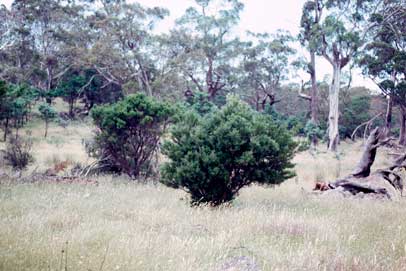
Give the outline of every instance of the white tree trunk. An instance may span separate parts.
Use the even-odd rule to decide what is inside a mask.
[[[334,63],[333,68],[333,79],[329,89],[329,121],[328,119],[329,124],[328,128],[329,134],[329,143],[328,147],[330,151],[336,151],[339,141],[339,132],[338,128],[339,114],[339,99],[340,83],[341,69],[339,63]]]

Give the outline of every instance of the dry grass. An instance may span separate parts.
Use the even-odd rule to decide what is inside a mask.
[[[248,270],[236,268],[240,259],[246,259],[254,270],[406,270],[406,202],[392,202],[330,199],[311,196],[306,191],[310,190],[316,180],[330,180],[350,172],[360,155],[361,144],[344,143],[339,158],[319,150],[314,156],[309,153],[301,153],[295,158],[298,176],[277,188],[247,187],[232,205],[218,209],[189,207],[186,195],[182,192],[151,184],[137,184],[121,178],[99,178],[99,185],[57,184],[23,184],[4,182],[0,186],[0,270],[173,270]],[[86,161],[85,153],[80,144],[81,137],[89,135],[90,127],[73,126],[66,129],[53,127],[49,135],[61,136],[61,146],[40,138],[36,148],[37,163],[45,167],[52,155],[71,156],[72,160]],[[376,166],[388,164],[387,155],[381,154]]]

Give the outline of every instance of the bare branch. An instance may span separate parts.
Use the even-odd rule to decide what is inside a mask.
[[[357,126],[355,130],[353,132],[351,136],[351,138],[353,141],[358,130],[362,127],[366,125],[368,126],[369,125],[376,119],[381,116],[382,116],[383,113],[380,113],[378,114],[369,120]]]

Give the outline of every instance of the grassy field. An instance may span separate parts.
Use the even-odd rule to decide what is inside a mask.
[[[307,152],[298,154],[295,159],[297,176],[278,187],[272,188],[253,186],[246,188],[232,205],[216,209],[206,207],[190,208],[186,193],[167,188],[157,184],[143,184],[132,182],[124,178],[100,177],[97,184],[15,183],[3,178],[0,185],[0,270],[93,270],[253,270],[406,270],[406,201],[394,202],[325,198],[309,194],[315,181],[327,181],[349,173],[360,157],[362,146],[358,143],[342,143],[341,152],[337,157],[325,152],[323,146],[313,154]],[[73,162],[87,163],[88,159],[81,143],[82,138],[90,138],[92,127],[75,123],[66,128],[53,125],[50,130],[48,139],[43,139],[38,124],[31,127],[35,141],[36,164],[29,169],[45,169],[57,161],[69,160]],[[382,151],[375,167],[386,166],[390,161],[388,156]]]

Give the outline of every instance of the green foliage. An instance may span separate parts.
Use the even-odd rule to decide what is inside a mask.
[[[23,84],[21,85],[16,85],[8,84],[5,82],[0,83],[0,122],[3,122],[4,128],[4,140],[6,140],[6,136],[9,131],[10,122],[12,121],[14,125],[17,129],[25,124],[25,120],[28,114],[30,113],[32,104],[38,96],[38,91],[33,88]]]
[[[258,113],[235,97],[230,97],[224,107],[202,117],[192,111],[186,112],[172,129],[172,139],[165,142],[163,146],[163,152],[171,160],[163,166],[162,173],[163,177],[161,181],[166,185],[175,188],[183,188],[189,192],[193,204],[207,203],[215,206],[233,200],[241,188],[255,182],[261,184],[278,184],[295,175],[292,170],[293,166],[291,162],[296,145],[287,131],[275,123],[270,116]]]
[[[274,122],[275,122],[284,127],[291,132],[292,135],[299,136],[305,136],[306,115],[298,116],[300,115],[288,115],[282,114],[277,111],[270,106],[266,106],[265,109],[264,113],[271,116]]]
[[[160,138],[164,132],[170,118],[174,113],[174,108],[167,103],[156,101],[153,97],[148,97],[143,94],[130,95],[115,104],[95,107],[91,112],[95,124],[98,128],[96,135],[92,153],[103,163],[102,166],[108,166],[126,174],[133,178],[137,178],[142,174],[146,174],[150,169],[151,159],[158,149]]]
[[[285,122],[287,129],[291,131],[293,135],[303,136],[305,133],[305,123],[306,123],[305,119],[299,116],[291,116],[287,117]]]
[[[298,143],[297,151],[299,152],[303,152],[309,150],[311,146],[311,142],[307,138],[303,140],[300,140]]]
[[[209,100],[209,96],[208,94],[204,92],[197,91],[191,96],[187,97],[187,103],[191,109],[195,110],[198,114],[202,116],[209,113],[215,108],[215,104],[213,103]]]
[[[86,109],[91,110],[94,105],[98,105],[103,104],[112,103],[116,102],[123,97],[123,92],[121,86],[114,84],[107,84],[106,80],[104,80],[101,76],[97,74],[97,72],[91,69],[87,69],[85,72],[85,78],[86,82],[90,82],[86,88],[84,88],[83,95],[82,99],[85,104]]]
[[[229,1],[219,0],[195,0],[196,5],[187,9],[182,17],[177,20],[175,28],[168,37],[167,44],[171,53],[176,57],[170,61],[176,66],[180,68],[180,72],[188,79],[193,91],[207,92],[211,101],[215,102],[218,105],[222,104],[223,99],[217,100],[217,96],[221,96],[225,97],[228,92],[233,90],[237,81],[236,74],[238,59],[240,55],[242,43],[239,39],[232,35],[232,29],[237,26],[244,6],[240,1],[236,0]]]
[[[41,114],[41,118],[44,119],[45,123],[45,132],[44,136],[47,137],[48,128],[48,124],[51,120],[56,118],[58,114],[57,113],[54,108],[52,108],[49,104],[45,103],[43,104],[41,104],[38,109]]]
[[[6,101],[6,97],[8,89],[8,86],[6,82],[0,80],[0,123],[5,117],[8,106],[7,102]]]
[[[68,102],[69,106],[69,113],[70,117],[74,117],[74,111],[73,113],[74,105],[84,90],[83,87],[85,86],[86,82],[86,81],[85,77],[80,74],[76,72],[68,74],[68,78],[61,83],[54,91],[53,89],[53,94],[56,98],[58,96],[63,98],[64,100]]]
[[[371,119],[370,110],[371,97],[366,95],[360,96],[351,96],[349,102],[343,104],[341,110],[342,114],[341,119],[340,133],[342,137],[346,138],[350,138],[353,132],[357,126]]]
[[[46,121],[48,121],[53,119],[57,117],[57,113],[53,107],[46,103],[44,103],[40,105],[38,109],[41,114],[41,117]]]
[[[250,33],[251,38],[255,41],[246,43],[242,54],[243,60],[240,65],[241,72],[239,76],[240,84],[240,88],[244,91],[243,96],[248,98],[254,103],[257,110],[261,111],[265,109],[266,104],[273,106],[276,102],[276,91],[280,91],[281,83],[288,78],[289,70],[289,58],[295,53],[294,49],[290,47],[293,40],[289,33],[280,30],[275,35],[263,34],[258,34]]]
[[[317,139],[321,139],[324,137],[325,133],[326,132],[322,130],[320,126],[313,122],[314,121],[309,120],[306,124],[304,128],[304,132],[308,140],[311,140],[315,138]]]

